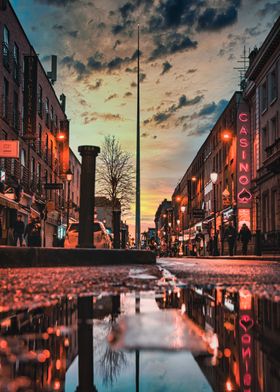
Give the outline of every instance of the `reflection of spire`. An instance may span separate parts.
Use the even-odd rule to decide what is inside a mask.
[[[141,247],[141,226],[140,219],[141,221],[140,202],[140,47],[139,28],[138,24],[138,37],[137,60],[137,132],[136,155],[136,198],[135,221],[135,238],[136,246],[139,250]]]
[[[93,327],[92,323],[93,317],[93,299],[91,295],[87,297],[82,297],[78,298],[78,363],[79,385],[76,390],[76,392],[97,392],[97,391],[94,385],[94,378],[93,351]]]
[[[135,353],[135,360],[136,372],[135,370],[136,378],[135,382],[136,384],[136,392],[139,392],[140,388],[140,381],[139,377],[140,369],[140,354],[139,350],[136,350]],[[136,314],[140,313],[140,294],[137,292],[135,292],[135,312]]]

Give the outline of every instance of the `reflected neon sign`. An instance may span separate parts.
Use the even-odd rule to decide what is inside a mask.
[[[246,392],[253,392],[253,385],[252,368],[253,370],[252,361],[252,338],[251,331],[254,325],[254,321],[249,313],[245,313],[240,316],[239,322],[241,342],[241,349],[240,368],[241,378],[240,376],[241,387],[241,391]]]

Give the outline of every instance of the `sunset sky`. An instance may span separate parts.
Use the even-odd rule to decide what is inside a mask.
[[[75,0],[10,0],[31,42],[35,48],[46,70],[50,70],[50,54],[58,55],[58,82],[54,85],[58,95],[63,92],[67,97],[67,114],[71,121],[71,146],[76,153],[78,145],[89,144],[101,146],[105,135],[117,135],[124,148],[134,154],[136,142],[136,63],[137,23],[141,26],[141,132],[142,164],[141,173],[142,229],[153,225],[154,215],[159,204],[164,198],[170,198],[176,184],[182,176],[219,115],[235,90],[239,88],[239,75],[235,68],[245,45],[248,50],[260,45],[266,36],[280,12],[280,1],[236,0]],[[134,226],[134,206],[126,220]]]

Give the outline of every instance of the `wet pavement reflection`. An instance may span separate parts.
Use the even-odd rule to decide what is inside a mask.
[[[51,391],[105,391],[166,391],[205,392],[210,391],[275,392],[280,390],[280,359],[279,354],[280,302],[264,297],[260,297],[246,289],[221,288],[210,285],[204,286],[183,285],[171,287],[163,287],[150,291],[138,291],[114,294],[67,296],[54,300],[47,305],[30,308],[11,310],[0,313],[0,392]]]

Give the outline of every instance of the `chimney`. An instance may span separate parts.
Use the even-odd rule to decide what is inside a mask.
[[[249,65],[251,65],[258,53],[258,50],[256,46],[250,53],[249,56]]]
[[[46,73],[49,79],[50,79],[52,84],[54,84],[57,79],[57,57],[56,55],[52,55],[51,58],[51,71]]]
[[[66,107],[66,96],[62,93],[60,96],[60,101],[61,107],[64,113],[65,113]]]
[[[0,10],[1,10],[5,11],[7,7],[7,0],[0,0]]]

